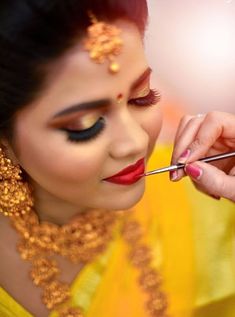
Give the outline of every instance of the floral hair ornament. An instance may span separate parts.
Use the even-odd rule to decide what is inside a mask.
[[[123,41],[121,37],[120,38],[121,30],[114,25],[104,22],[98,21],[94,14],[92,12],[88,12],[90,18],[92,23],[87,29],[88,35],[84,42],[85,51],[89,51],[90,58],[99,64],[103,64],[107,59],[109,62],[109,71],[113,74],[118,73],[120,69],[120,65],[115,61],[115,57],[121,53],[123,45]]]

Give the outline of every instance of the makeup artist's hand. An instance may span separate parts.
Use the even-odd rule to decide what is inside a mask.
[[[235,115],[233,114],[222,112],[209,112],[209,114],[193,116],[186,116],[182,118],[176,134],[174,148],[172,156],[172,164],[181,163],[187,163],[186,168],[184,170],[180,170],[171,173],[171,180],[176,181],[181,179],[186,174],[191,177],[192,180],[197,189],[217,199],[224,197],[235,202],[235,157],[211,163],[198,162],[197,160],[204,157],[220,154],[227,152],[235,151]]]

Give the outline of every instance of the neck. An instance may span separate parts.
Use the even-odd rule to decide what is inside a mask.
[[[43,189],[34,186],[34,193],[33,191],[34,199],[34,208],[38,216],[40,221],[45,221],[59,225],[63,225],[68,223],[76,216],[81,213],[87,212],[91,209],[86,208],[82,208],[67,202],[56,197],[51,194]]]

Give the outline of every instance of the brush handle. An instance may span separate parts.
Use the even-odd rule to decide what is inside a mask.
[[[160,168],[149,172],[147,172],[142,176],[147,176],[161,173],[166,172],[172,171],[184,168],[186,164],[178,163],[179,164],[169,166],[167,167]],[[235,151],[231,152],[221,154],[208,157],[199,159],[198,161],[206,162],[206,163],[214,161],[216,161],[233,157],[235,157]]]
[[[206,158],[199,159],[199,161],[202,161],[207,163],[210,162],[224,159],[228,158],[233,157],[235,156],[235,150],[234,152],[230,152],[218,155],[211,156]]]

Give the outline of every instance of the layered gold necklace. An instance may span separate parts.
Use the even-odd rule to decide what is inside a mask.
[[[149,297],[146,307],[151,317],[166,317],[167,301],[165,294],[160,290],[161,286],[161,277],[156,270],[151,267],[151,250],[140,242],[142,237],[143,232],[140,225],[134,220],[124,221],[127,211],[123,212],[112,212],[104,210],[95,210],[79,215],[72,221],[66,225],[60,226],[47,222],[40,222],[36,213],[32,209],[30,212],[16,217],[11,217],[12,226],[17,230],[21,237],[20,241],[17,248],[22,258],[30,262],[31,264],[30,276],[34,284],[42,288],[42,301],[48,310],[56,310],[60,317],[85,317],[80,307],[68,307],[68,301],[71,297],[69,284],[63,282],[58,279],[61,272],[57,262],[51,257],[54,255],[60,255],[68,259],[73,263],[81,263],[85,264],[91,262],[96,256],[104,251],[111,240],[113,236],[114,227],[118,219],[122,219],[122,227],[121,231],[123,237],[130,247],[129,258],[132,264],[140,270],[139,283],[143,290],[148,293]]]

